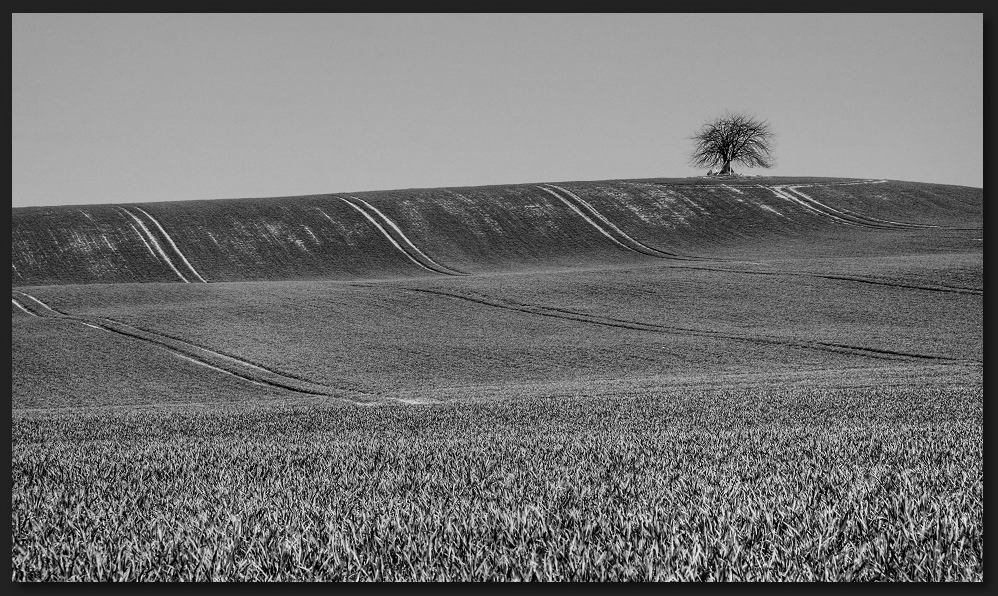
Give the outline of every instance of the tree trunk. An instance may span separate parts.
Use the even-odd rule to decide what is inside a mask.
[[[721,169],[718,173],[718,175],[728,175],[732,173],[731,171],[730,160],[726,160],[723,165]]]

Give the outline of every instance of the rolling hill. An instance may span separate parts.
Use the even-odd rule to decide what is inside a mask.
[[[982,358],[982,189],[891,181],[806,178],[627,180],[408,190],[287,197],[12,209],[12,322],[14,407],[243,400],[279,396],[337,397],[356,402],[449,400],[453,396],[621,391],[686,383],[768,383],[775,379],[836,379],[835,383],[862,383],[878,379],[978,375]]]
[[[364,192],[308,196],[12,209],[12,576],[14,580],[502,580],[980,580],[983,576],[983,189],[882,180],[758,178],[623,180]]]
[[[846,239],[817,246],[825,256],[866,255],[862,248],[841,245],[882,242],[885,235],[895,242],[919,242],[911,233],[929,230],[979,229],[982,212],[981,189],[884,181],[752,178],[718,182],[697,180],[640,180],[408,190],[256,199],[213,200],[12,209],[12,286],[150,282],[199,283],[268,280],[342,280],[472,274],[649,262],[647,256],[678,262],[740,257],[744,249],[774,254],[772,249],[796,238],[811,246],[815,234]]]

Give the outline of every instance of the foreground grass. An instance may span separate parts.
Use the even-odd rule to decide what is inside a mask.
[[[905,389],[696,391],[615,398],[570,397],[472,404],[367,407],[312,405],[216,410],[14,413],[12,429],[12,580],[521,580],[982,580],[983,536],[982,387],[969,388]]]

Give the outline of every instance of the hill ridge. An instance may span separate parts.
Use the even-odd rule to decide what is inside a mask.
[[[875,242],[895,233],[897,242],[911,242],[915,233],[947,233],[982,229],[982,189],[875,179],[748,177],[744,178],[642,179],[411,189],[284,197],[12,208],[12,287],[64,284],[172,282],[196,283],[298,279],[353,280],[471,274],[586,266],[626,266],[649,263],[729,260],[735,247],[741,255],[746,246],[771,251],[806,245],[808,237],[834,238],[844,252],[851,242]]]

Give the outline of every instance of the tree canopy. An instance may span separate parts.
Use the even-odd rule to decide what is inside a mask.
[[[743,113],[726,113],[724,115],[704,123],[699,131],[689,138],[694,141],[695,146],[690,158],[691,165],[700,168],[720,166],[719,174],[732,174],[731,164],[736,163],[749,167],[757,167],[770,168],[776,163],[772,155],[774,134],[768,122]]]

